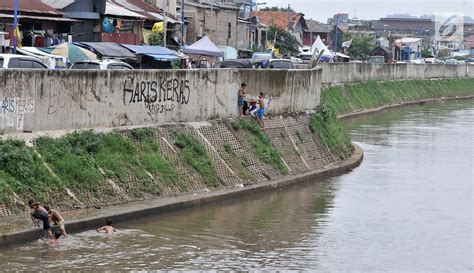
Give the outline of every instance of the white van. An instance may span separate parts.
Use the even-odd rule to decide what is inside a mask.
[[[0,54],[0,68],[9,69],[48,69],[48,68],[40,59],[33,57],[15,54]]]

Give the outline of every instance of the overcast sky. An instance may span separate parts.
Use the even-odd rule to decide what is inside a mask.
[[[267,3],[267,6],[275,6],[287,7],[289,3],[291,7],[297,11],[304,13],[306,18],[311,18],[319,21],[326,22],[327,18],[336,13],[348,13],[350,18],[353,18],[356,9],[358,19],[378,19],[394,13],[407,13],[418,16],[426,14],[434,14],[440,12],[462,12],[468,16],[473,17],[474,11],[474,0],[381,0],[289,0],[258,0],[259,3]]]

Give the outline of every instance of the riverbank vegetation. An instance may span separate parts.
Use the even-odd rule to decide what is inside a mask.
[[[352,143],[338,118],[334,109],[330,104],[323,103],[316,113],[312,113],[309,118],[309,125],[311,132],[317,135],[322,145],[326,145],[333,155],[337,156],[341,161],[351,155],[352,151]]]
[[[288,169],[284,163],[279,152],[273,145],[268,135],[264,133],[259,125],[254,121],[249,119],[241,118],[231,124],[234,130],[246,130],[251,134],[250,145],[257,156],[260,160],[275,167],[282,174],[288,174]]]
[[[376,82],[372,81],[333,86],[323,90],[321,96],[321,101],[327,104],[335,110],[337,114],[342,114],[356,112],[391,104],[396,104],[434,98],[474,95],[474,79],[470,78],[464,79],[417,80]]]

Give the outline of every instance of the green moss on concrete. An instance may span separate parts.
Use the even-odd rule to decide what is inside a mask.
[[[339,114],[350,113],[375,108],[386,105],[402,103],[434,98],[474,95],[474,79],[470,78],[464,79],[421,80],[390,81],[380,82],[372,81],[333,86],[323,90],[322,94],[321,101],[330,105]]]
[[[258,124],[254,121],[249,119],[242,118],[237,121],[232,123],[232,128],[235,130],[243,129],[249,131],[252,136],[251,141],[251,145],[258,158],[262,161],[273,166],[277,168],[281,174],[287,174],[288,170],[286,166],[282,160],[280,153],[278,151],[273,145],[270,139],[262,130]]]
[[[309,118],[309,124],[310,130],[318,136],[320,140],[321,144],[325,145],[328,147],[332,154],[337,156],[341,159],[345,159],[351,154],[352,150],[352,146],[351,141],[347,135],[340,121],[337,117],[336,113],[333,107],[329,104],[323,103],[318,112],[311,114]]]
[[[190,134],[180,131],[175,131],[175,146],[181,149],[182,153],[181,156],[184,162],[188,164],[193,168],[201,175],[203,179],[205,184],[210,187],[217,187],[219,184],[219,180],[216,172],[215,167],[210,156],[201,142],[196,138]]]

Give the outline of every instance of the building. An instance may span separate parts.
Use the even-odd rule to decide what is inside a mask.
[[[327,23],[331,25],[337,25],[345,28],[349,26],[350,19],[349,21],[349,15],[346,13],[336,13],[332,18],[328,18],[328,22]]]
[[[314,42],[318,36],[322,39],[323,43],[331,49],[334,50],[337,41],[337,51],[342,53],[343,33],[342,28],[327,24],[323,24],[319,22],[312,20],[306,20],[307,28],[304,33],[303,42],[302,44],[305,46],[311,46]]]
[[[302,13],[287,12],[275,11],[254,11],[251,13],[251,17],[257,17],[259,22],[270,27],[272,26],[287,30],[290,33],[302,44],[303,43],[304,33],[307,29],[306,21]]]
[[[229,46],[236,48],[238,47],[238,32],[237,34],[238,16],[239,8],[232,4],[229,4],[217,2],[210,2],[199,0],[188,0],[185,2],[184,15],[187,22],[185,40],[185,44],[192,44],[204,36],[207,35],[216,45]]]
[[[381,18],[372,22],[372,29],[374,29],[378,37],[382,36],[386,37],[390,35],[398,37],[415,37],[419,38],[426,37],[430,37],[434,36],[435,24],[431,19],[407,18]]]
[[[71,29],[71,24],[75,22],[73,19],[65,18],[63,13],[54,9],[40,1],[34,0],[23,0],[18,2],[18,25],[21,35],[22,44],[26,46],[50,46],[51,39],[43,39],[49,37],[67,36]],[[11,47],[13,44],[13,40],[14,0],[2,0],[0,3],[0,28],[2,44],[6,47],[8,43]]]

